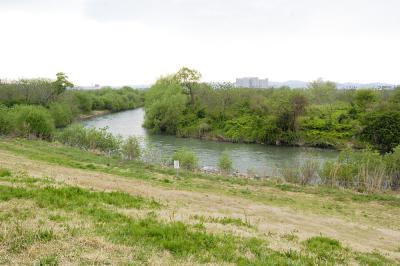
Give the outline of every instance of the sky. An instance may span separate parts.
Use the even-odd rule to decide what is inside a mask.
[[[173,73],[183,66],[199,70],[203,76],[203,81],[234,81],[237,77],[256,76],[276,81],[297,80],[309,81],[319,78],[340,82],[386,82],[400,85],[400,1],[394,0],[93,0],[0,0],[0,78],[54,78],[57,72],[65,72],[75,84],[85,86],[96,84],[115,86],[152,83],[161,76]]]

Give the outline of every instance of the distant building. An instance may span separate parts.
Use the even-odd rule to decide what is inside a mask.
[[[270,81],[266,78],[267,79],[260,79],[257,77],[246,77],[242,78],[237,78],[236,81],[236,87],[249,88],[268,88],[269,82]]]

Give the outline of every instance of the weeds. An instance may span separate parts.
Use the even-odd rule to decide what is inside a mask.
[[[0,177],[7,177],[11,176],[11,171],[7,169],[3,168],[0,168]]]
[[[201,215],[194,215],[189,218],[195,219],[200,221],[200,223],[218,223],[224,225],[231,224],[237,226],[252,227],[250,223],[247,221],[243,221],[243,220],[239,218],[227,217],[208,217]]]

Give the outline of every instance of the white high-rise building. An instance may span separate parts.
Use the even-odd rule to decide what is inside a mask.
[[[237,78],[236,81],[236,87],[249,88],[268,88],[269,82],[267,78],[265,79],[260,79],[257,77],[245,77],[243,78]]]

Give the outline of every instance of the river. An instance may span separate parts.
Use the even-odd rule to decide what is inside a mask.
[[[185,147],[191,149],[198,157],[200,167],[217,167],[219,157],[223,151],[229,152],[233,162],[233,168],[244,174],[249,172],[262,176],[279,176],[281,168],[288,167],[295,167],[304,160],[312,157],[322,162],[328,159],[332,159],[338,157],[338,152],[333,150],[301,147],[290,147],[272,146],[256,144],[246,144],[219,142],[204,140],[181,138],[173,136],[149,134],[142,126],[144,119],[144,110],[141,108],[107,115],[93,118],[84,122],[85,126],[100,128],[108,127],[108,131],[116,135],[120,135],[126,137],[133,135],[141,138],[143,147],[151,147],[160,156],[171,157],[175,150]]]

